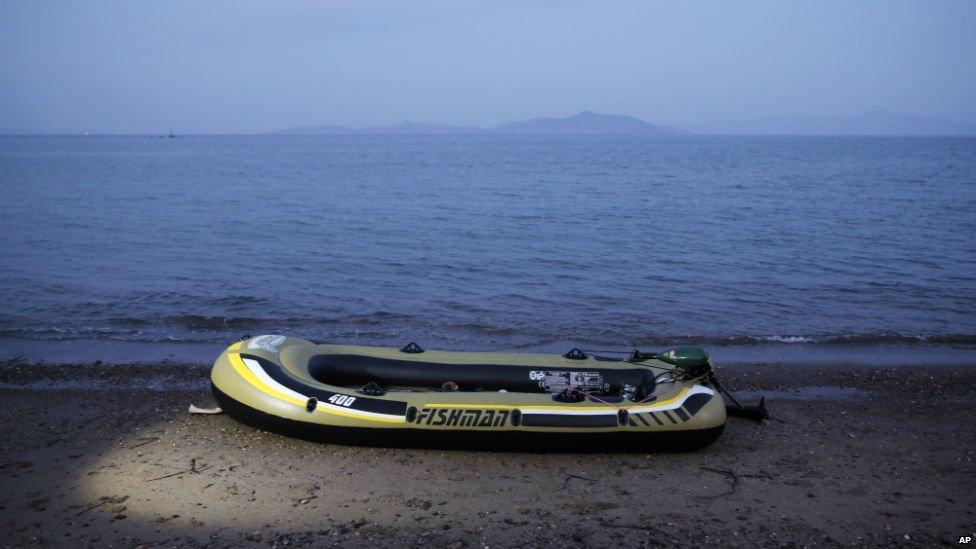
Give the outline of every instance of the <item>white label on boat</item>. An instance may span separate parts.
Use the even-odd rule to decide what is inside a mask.
[[[551,392],[560,392],[568,388],[577,387],[587,390],[606,390],[602,375],[598,372],[560,371],[530,371],[529,376],[530,381],[538,381],[539,387]]]
[[[355,401],[356,397],[345,395],[335,394],[328,398],[328,402],[334,405],[339,406],[348,407],[352,405]]]

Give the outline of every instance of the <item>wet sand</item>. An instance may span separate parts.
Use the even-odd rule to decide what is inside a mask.
[[[761,424],[731,417],[723,438],[706,449],[689,454],[515,453],[369,448],[309,443],[255,430],[223,416],[187,415],[187,405],[211,406],[204,367],[166,365],[163,379],[155,367],[94,365],[34,365],[9,362],[0,366],[3,429],[0,433],[0,538],[5,546],[191,546],[195,547],[298,546],[570,547],[627,546],[816,546],[893,544],[907,546],[957,545],[958,538],[976,531],[976,367],[905,367],[877,368],[762,365],[719,369],[725,385],[751,396],[765,391],[775,419]]]

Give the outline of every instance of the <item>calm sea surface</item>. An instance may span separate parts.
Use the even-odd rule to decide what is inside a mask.
[[[223,136],[219,137],[0,137],[0,185],[3,201],[0,223],[0,336],[7,341],[229,342],[244,334],[279,332],[325,341],[394,344],[415,340],[427,346],[463,349],[543,349],[568,344],[591,348],[695,342],[721,347],[780,342],[781,346],[895,344],[976,347],[976,139],[741,137],[567,137]]]

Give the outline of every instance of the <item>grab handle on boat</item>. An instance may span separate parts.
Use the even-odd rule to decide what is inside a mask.
[[[407,345],[400,349],[400,352],[414,354],[423,353],[424,349],[414,342],[407,343]]]
[[[584,352],[577,348],[574,348],[562,356],[565,358],[575,360],[583,360],[589,357]]]
[[[357,390],[362,394],[370,396],[383,396],[386,392],[379,384],[374,381],[368,381],[361,389]]]

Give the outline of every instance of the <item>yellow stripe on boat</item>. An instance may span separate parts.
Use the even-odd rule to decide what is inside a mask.
[[[277,391],[259,380],[244,363],[241,357],[238,353],[228,353],[228,357],[236,372],[251,385],[270,396],[302,407],[306,406],[307,401],[302,401],[291,396]]]
[[[304,409],[307,404],[307,400],[301,400],[277,390],[257,378],[244,363],[239,353],[228,353],[228,357],[235,370],[254,387],[273,397],[296,405]],[[314,411],[362,420],[386,423],[404,423],[405,419],[401,417],[380,417],[376,414],[344,409],[337,407],[325,402],[321,402],[316,407]]]

